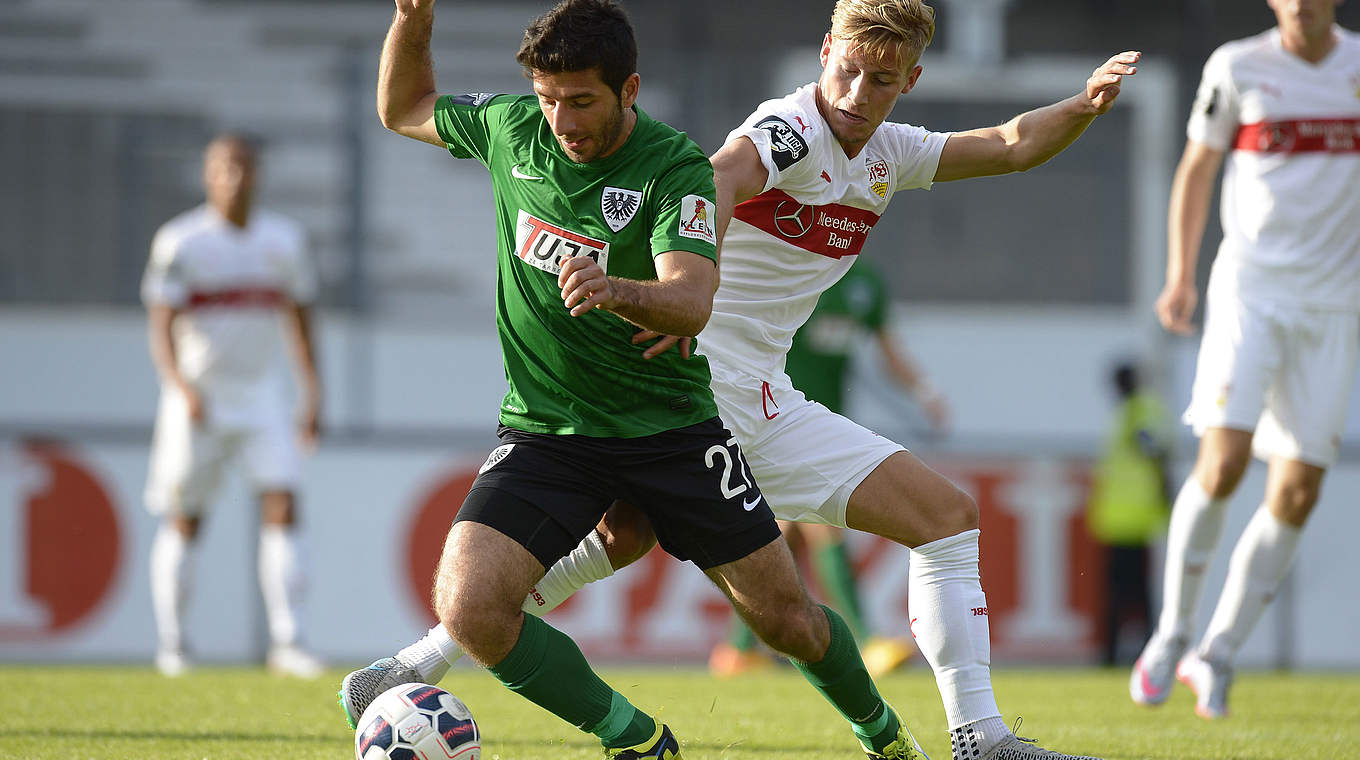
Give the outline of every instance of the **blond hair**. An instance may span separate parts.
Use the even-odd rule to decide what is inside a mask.
[[[920,0],[837,0],[831,19],[831,36],[836,39],[846,40],[865,53],[877,58],[884,58],[894,51],[904,65],[914,65],[933,37],[935,25],[935,10]]]

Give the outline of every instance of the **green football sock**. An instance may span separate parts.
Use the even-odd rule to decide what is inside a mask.
[[[518,640],[508,656],[487,670],[510,689],[568,722],[599,737],[606,747],[627,747],[643,742],[655,732],[655,722],[609,686],[594,672],[573,640],[539,618],[526,615]]]
[[[819,579],[833,606],[843,614],[856,640],[864,641],[867,630],[857,591],[852,565],[844,541],[837,541],[817,549],[813,555],[813,563]]]
[[[881,749],[895,739],[899,725],[896,717],[880,696],[864,665],[853,637],[845,621],[831,609],[822,604],[830,625],[830,646],[822,659],[814,663],[790,660],[804,676],[852,725],[853,732],[874,750]]]

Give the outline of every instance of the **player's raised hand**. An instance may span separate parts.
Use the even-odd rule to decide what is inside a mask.
[[[1125,51],[1112,57],[1101,66],[1095,69],[1086,84],[1085,94],[1096,114],[1104,114],[1112,107],[1119,93],[1123,78],[1135,74],[1137,70],[1135,65],[1141,58],[1141,51]]]
[[[1197,288],[1191,284],[1172,282],[1167,284],[1156,301],[1155,309],[1160,322],[1167,331],[1183,335],[1191,334],[1193,330],[1190,320],[1194,313],[1198,298]]]
[[[421,13],[428,13],[432,11],[436,0],[395,0],[396,7],[399,12],[405,15],[411,15]]]
[[[613,289],[604,271],[596,261],[588,256],[574,256],[563,261],[558,281],[564,303],[570,310],[571,316],[580,316],[595,308],[608,308],[614,304],[615,296]]]

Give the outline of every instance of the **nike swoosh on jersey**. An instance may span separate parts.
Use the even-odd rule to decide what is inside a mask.
[[[530,175],[521,172],[518,165],[514,165],[512,168],[512,175],[516,178],[524,180],[539,181],[543,180],[543,177]]]
[[[743,499],[743,507],[745,511],[751,511],[763,501],[763,495],[758,495],[754,501],[748,502]]]

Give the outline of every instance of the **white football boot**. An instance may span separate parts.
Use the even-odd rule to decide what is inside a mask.
[[[1177,678],[1196,694],[1196,714],[1207,720],[1214,720],[1224,718],[1228,716],[1227,695],[1233,679],[1232,667],[1204,659],[1199,652],[1193,652],[1180,661],[1176,673]]]
[[[1132,669],[1129,685],[1130,696],[1135,703],[1148,706],[1160,705],[1168,699],[1175,681],[1177,663],[1188,645],[1184,638],[1163,639],[1154,632]]]

